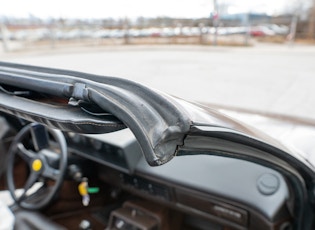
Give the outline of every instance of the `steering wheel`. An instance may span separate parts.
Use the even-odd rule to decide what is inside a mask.
[[[49,204],[52,200],[62,184],[67,165],[67,146],[65,138],[61,131],[53,129],[49,129],[42,125],[35,123],[31,123],[20,130],[13,140],[9,149],[8,155],[7,176],[7,183],[10,193],[16,204],[25,209],[34,210],[41,209]],[[17,195],[15,190],[16,190],[13,171],[16,154],[28,165],[30,173],[24,185],[23,191],[21,195]],[[53,180],[55,184],[48,186],[45,182],[43,187],[44,189],[40,189],[30,194],[30,190],[37,181],[42,181],[46,182],[49,180]],[[57,146],[53,145],[49,142],[49,134],[51,135],[57,144]],[[57,165],[52,166],[52,162],[57,163]]]

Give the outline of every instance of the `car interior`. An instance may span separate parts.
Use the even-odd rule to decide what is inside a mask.
[[[85,228],[81,226],[86,222],[87,228],[98,229],[167,229],[245,229],[252,223],[256,229],[259,223],[260,228],[289,229],[282,226],[291,226],[292,218],[288,204],[294,202],[290,196],[289,188],[283,176],[276,171],[263,166],[242,160],[217,156],[201,155],[197,157],[193,155],[185,155],[184,149],[181,156],[160,167],[152,167],[148,165],[143,156],[138,143],[133,134],[127,129],[106,134],[85,135],[69,132],[51,131],[46,135],[44,130],[38,131],[41,138],[48,135],[47,143],[36,143],[46,148],[37,148],[31,133],[33,129],[43,129],[41,125],[31,123],[21,137],[7,136],[5,140],[14,138],[15,153],[8,152],[15,157],[8,164],[9,172],[7,176],[9,189],[13,194],[16,188],[24,188],[27,192],[32,175],[28,166],[31,158],[42,157],[43,167],[47,171],[37,178],[41,183],[45,182],[45,186],[36,191],[36,196],[23,194],[23,199],[14,197],[19,214],[24,218],[23,208],[34,210],[41,210],[43,202],[52,201],[51,205],[43,211],[44,215],[57,224],[70,229]],[[40,229],[42,225],[38,220],[39,212],[30,220],[25,220],[30,226],[31,230],[34,224]],[[90,194],[81,194],[79,187],[81,183],[88,183]],[[67,143],[66,149],[60,148],[61,143]],[[61,187],[56,195],[54,186]],[[89,196],[89,201],[84,201],[85,196]],[[58,141],[59,137],[64,137],[64,141]],[[64,175],[60,180],[59,175]],[[22,223],[23,229],[26,223]]]
[[[300,229],[312,229],[313,222],[310,187],[313,173],[310,166],[285,152],[286,148],[269,137],[260,136],[271,142],[264,142],[254,136],[255,130],[208,108],[163,95],[159,96],[154,92],[129,82],[125,82],[133,92],[131,96],[121,88],[104,86],[97,78],[86,76],[86,79],[97,82],[96,87],[87,80],[76,82],[72,88],[72,96],[68,98],[56,96],[55,91],[66,92],[65,88],[60,89],[60,80],[55,90],[51,79],[46,77],[50,82],[39,88],[39,84],[28,83],[27,78],[19,87],[13,86],[14,82],[2,77],[0,95],[0,124],[1,190],[8,190],[13,201],[9,206],[15,220],[14,229],[108,229],[143,230],[172,229],[277,229],[281,230]],[[190,122],[186,132],[181,132],[180,128],[185,129],[184,125],[180,126],[170,125],[167,119],[163,120],[152,115],[155,108],[162,109],[159,114],[166,113],[165,117],[173,116],[177,109],[181,111],[176,117],[175,124],[184,124],[186,111],[195,111],[194,122]],[[118,105],[117,95],[123,103],[118,107],[111,107],[106,111],[102,106],[102,98],[97,98],[93,90],[112,95],[111,100]],[[32,71],[43,74],[54,71],[21,66],[21,70],[7,70],[14,67],[4,64],[1,72],[22,74],[24,67],[26,76],[30,76]],[[149,96],[133,107],[127,99],[135,95],[140,95],[143,90]],[[78,100],[89,86],[90,98],[95,98],[99,104]],[[146,137],[158,143],[149,150],[146,146]],[[133,111],[128,116],[122,115],[127,110]],[[60,72],[56,71],[56,75],[65,76]],[[170,156],[166,152],[176,152]],[[70,84],[66,77],[65,85]],[[33,81],[41,78],[29,78]],[[119,94],[110,94],[116,90]],[[159,129],[165,126],[167,131]],[[152,150],[156,155],[148,154]]]

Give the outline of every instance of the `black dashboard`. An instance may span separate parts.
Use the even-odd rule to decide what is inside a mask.
[[[170,162],[158,167],[150,167],[144,158],[137,140],[129,129],[126,129],[112,133],[92,135],[85,135],[70,133],[65,133],[70,155],[76,155],[96,162],[100,179],[105,182],[113,185],[138,196],[180,211],[192,216],[204,219],[207,225],[213,224],[213,229],[220,229],[224,226],[228,229],[291,229],[291,212],[289,204],[293,202],[290,193],[290,189],[284,177],[278,172],[267,167],[244,160],[229,158],[210,153],[206,154],[197,151],[193,154],[186,155],[184,150]]]

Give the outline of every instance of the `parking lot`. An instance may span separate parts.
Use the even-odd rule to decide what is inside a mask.
[[[6,61],[59,68],[69,69],[97,74],[121,77],[137,81],[159,90],[190,100],[257,110],[264,112],[270,112],[315,119],[315,67],[314,63],[315,53],[315,46],[257,44],[252,47],[224,47],[183,45],[169,46],[165,45],[111,46],[59,49],[51,50],[36,50],[29,52],[24,52],[5,54],[1,54],[1,60]]]

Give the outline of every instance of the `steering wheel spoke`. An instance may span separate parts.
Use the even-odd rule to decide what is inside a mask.
[[[43,170],[42,175],[43,177],[48,178],[53,180],[57,180],[59,178],[60,174],[60,170],[54,168],[47,164],[46,164]]]
[[[35,153],[31,151],[26,149],[24,145],[22,143],[18,143],[17,146],[18,150],[18,154],[23,160],[29,164],[33,161],[34,158],[36,158],[36,154]]]
[[[49,140],[47,128],[45,126],[35,123],[31,125],[31,135],[35,150],[38,151],[39,151],[48,147],[49,147]]]
[[[25,187],[24,185],[24,190],[22,194],[22,195],[19,196],[17,202],[19,203],[25,199],[28,191],[29,191],[29,190],[36,182],[39,177],[40,174],[36,172],[32,171],[31,172],[31,173],[26,182]]]

